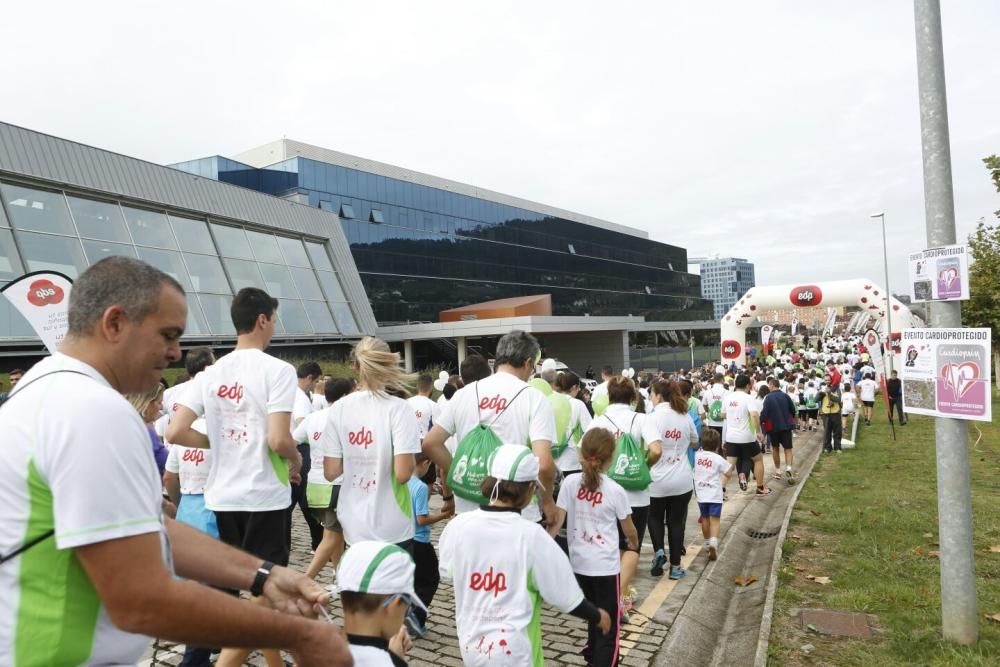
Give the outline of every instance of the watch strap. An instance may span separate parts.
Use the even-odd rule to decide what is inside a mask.
[[[270,574],[275,564],[269,561],[264,561],[257,570],[253,581],[250,587],[249,592],[256,597],[263,595],[263,587]]]

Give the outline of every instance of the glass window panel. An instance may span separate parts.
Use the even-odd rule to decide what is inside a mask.
[[[355,218],[355,215],[353,207],[351,204],[342,203],[340,210],[340,218],[351,219]]]
[[[172,251],[140,247],[137,250],[140,259],[152,265],[171,276],[181,284],[185,291],[191,291],[191,284],[186,267],[184,265],[179,253]]]
[[[38,338],[32,327],[7,298],[0,297],[0,338],[17,337]]]
[[[163,212],[146,210],[123,206],[126,221],[136,244],[161,248],[176,249],[176,245],[168,223],[167,217]]]
[[[181,250],[194,252],[215,254],[215,247],[205,221],[169,215],[168,217]]]
[[[359,333],[353,314],[350,309],[349,304],[345,303],[332,303],[331,305],[337,325],[341,332],[345,334],[354,334]]]
[[[2,205],[0,205],[0,227],[9,227],[10,225],[7,219],[6,214]]]
[[[301,333],[311,333],[313,329],[301,301],[294,299],[279,299],[278,316],[284,327],[286,333],[292,334]]]
[[[254,287],[266,290],[266,286],[259,271],[256,263],[251,261],[225,258],[224,262],[234,290],[238,291],[245,287]]]
[[[19,229],[49,232],[70,235],[76,234],[62,193],[40,190],[4,183],[1,187],[5,203],[12,218],[13,226]]]
[[[324,295],[312,269],[306,269],[295,267],[290,267],[289,270],[297,288],[300,297],[304,299],[323,300]]]
[[[244,259],[255,259],[245,233],[242,228],[234,227],[212,223],[211,227],[220,252],[222,256]]]
[[[265,282],[265,291],[271,296],[279,299],[290,298],[294,299],[298,297],[287,268],[287,267],[270,264],[259,264],[259,268]]]
[[[316,333],[320,334],[337,333],[337,329],[327,304],[322,301],[305,301],[303,303]]]
[[[289,266],[306,267],[310,267],[309,260],[304,249],[302,240],[286,237],[278,236],[277,241],[284,257],[285,263]]]
[[[246,230],[246,233],[254,253],[257,259],[262,262],[267,262],[277,264],[284,264],[284,259],[279,249],[274,235],[262,233],[254,231]]]
[[[235,336],[236,332],[232,322],[230,310],[232,297],[210,294],[197,294],[209,329],[213,335],[222,335]]]
[[[331,263],[324,244],[306,241],[305,245],[316,269],[323,270],[332,271],[333,267]]]
[[[130,245],[100,241],[83,240],[83,245],[88,260],[91,265],[109,256],[122,256],[136,258],[136,254],[134,248]]]
[[[194,291],[223,294],[231,294],[230,287],[218,257],[213,256],[184,253],[184,259],[190,274]]]
[[[188,314],[185,332],[186,336],[202,336],[212,334],[208,327],[197,296],[190,293],[187,297]]]
[[[331,272],[323,271],[318,271],[316,275],[319,279],[322,285],[328,301],[348,301],[340,285],[337,275]]]
[[[117,203],[104,202],[68,196],[69,206],[80,235],[85,237],[121,243],[131,243],[131,239],[125,227],[124,219],[120,208]]]
[[[48,235],[26,232],[18,232],[17,237],[28,271],[51,270],[62,273],[74,280],[86,269],[87,265],[79,240],[75,238]]]
[[[370,213],[369,220],[372,223],[376,223],[380,224],[385,222],[385,220],[382,211],[378,209],[372,209]]]
[[[23,267],[16,251],[13,240],[12,233],[9,229],[0,229],[0,281],[6,282],[15,279],[24,273]],[[0,302],[7,300],[0,298]]]

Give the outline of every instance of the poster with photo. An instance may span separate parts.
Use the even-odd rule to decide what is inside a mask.
[[[909,254],[909,279],[911,300],[915,303],[919,302],[965,300],[969,300],[969,254],[967,245],[954,245],[920,251]]]
[[[991,421],[991,332],[990,328],[968,329],[925,329],[904,329],[901,340],[903,365],[901,372],[903,395],[903,406],[906,413],[980,421]]]

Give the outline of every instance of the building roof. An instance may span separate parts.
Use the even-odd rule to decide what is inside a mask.
[[[448,191],[501,204],[520,208],[644,239],[650,238],[648,232],[581,214],[463,183],[301,142],[289,139],[280,139],[235,155],[233,159],[258,168],[263,168],[294,157],[300,157]]]
[[[380,327],[376,335],[389,342],[398,342],[408,340],[426,340],[463,337],[472,338],[503,335],[515,329],[538,334],[553,333],[578,333],[602,331],[713,330],[721,328],[719,320],[707,320],[676,322],[648,322],[641,316],[522,316],[501,318]]]

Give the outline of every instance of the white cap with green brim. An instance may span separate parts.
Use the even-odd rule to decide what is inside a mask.
[[[488,463],[490,475],[499,481],[528,482],[534,482],[541,488],[545,490],[538,478],[539,470],[539,461],[530,448],[522,445],[504,444],[497,448],[490,456]]]
[[[341,559],[337,571],[336,579],[338,593],[346,591],[377,595],[407,594],[415,604],[426,611],[426,607],[414,591],[415,566],[411,555],[403,549],[393,544],[375,541],[363,541],[352,544]]]

